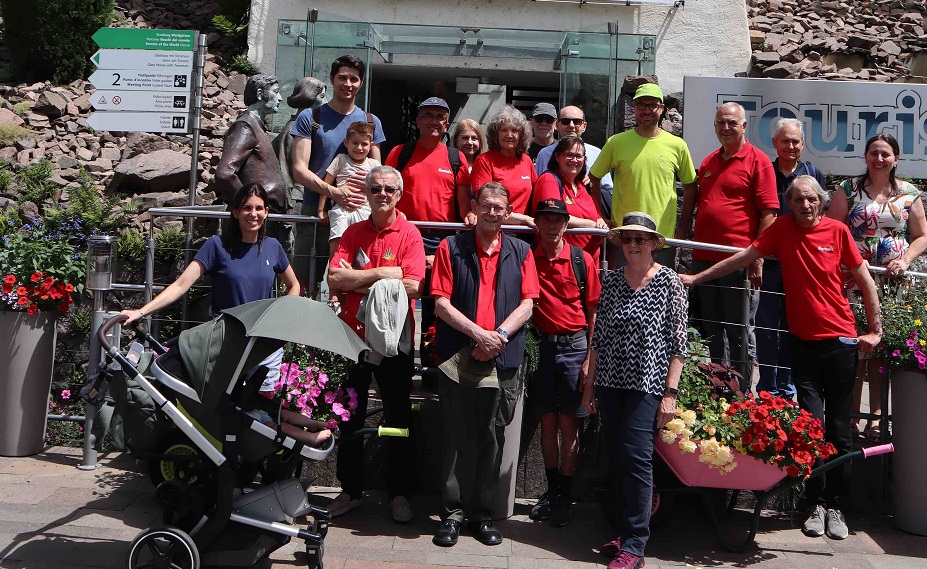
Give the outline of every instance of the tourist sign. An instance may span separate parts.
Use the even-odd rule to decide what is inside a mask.
[[[179,111],[184,112],[189,110],[190,98],[189,93],[171,92],[142,91],[102,90],[96,90],[90,97],[90,102],[95,110],[120,111]]]
[[[139,49],[100,49],[89,58],[99,69],[132,69],[159,70],[169,68],[188,68],[192,69],[194,52],[178,51],[162,51]]]
[[[170,30],[126,28],[112,28],[107,27],[98,29],[91,38],[102,48],[143,49],[149,50],[182,51],[195,51],[195,32],[190,30]]]
[[[143,112],[94,112],[89,115],[87,121],[90,126],[96,130],[103,131],[146,132],[175,133],[188,133],[190,121],[187,113],[180,114]]]
[[[110,89],[144,91],[176,91],[189,92],[191,87],[191,67],[183,68],[173,68],[161,69],[154,71],[139,69],[97,70],[88,78],[96,89]]]

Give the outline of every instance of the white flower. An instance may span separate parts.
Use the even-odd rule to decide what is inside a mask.
[[[663,442],[670,444],[674,443],[678,435],[664,428],[660,430],[660,436]]]
[[[669,421],[665,427],[668,430],[676,435],[682,434],[685,429],[685,423],[680,419],[674,419]]]
[[[683,421],[687,427],[692,427],[696,420],[697,416],[694,410],[686,410],[679,416]]]
[[[697,450],[697,446],[691,439],[687,438],[683,438],[679,443],[680,450],[684,453],[693,453]]]

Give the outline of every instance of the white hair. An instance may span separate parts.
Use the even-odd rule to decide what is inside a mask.
[[[802,139],[804,139],[804,133],[803,122],[796,118],[784,117],[780,117],[773,123],[772,138],[775,139],[781,130],[787,126],[794,126],[799,129]]]
[[[741,124],[742,123],[746,122],[746,113],[744,107],[738,103],[734,102],[725,102],[718,106],[716,110],[716,114],[721,111],[729,108],[735,110],[739,115]]]

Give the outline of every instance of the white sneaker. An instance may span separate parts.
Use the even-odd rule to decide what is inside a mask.
[[[822,505],[816,505],[803,525],[803,531],[807,536],[814,537],[819,537],[825,534],[825,517],[828,512]]]
[[[846,524],[844,516],[840,510],[828,509],[826,512],[826,535],[830,538],[836,540],[842,540],[848,538],[848,528]]]
[[[407,499],[402,496],[395,496],[391,502],[391,515],[393,520],[398,523],[407,523],[413,520],[414,513]]]
[[[363,502],[363,498],[351,499],[347,493],[341,492],[328,506],[329,513],[333,517],[337,517],[345,514],[352,510],[361,506]]]

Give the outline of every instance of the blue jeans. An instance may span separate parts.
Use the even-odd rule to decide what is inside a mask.
[[[759,379],[756,387],[758,392],[764,390],[774,395],[792,400],[795,396],[795,389],[791,376],[791,367],[790,344],[787,337],[786,301],[783,293],[781,264],[775,260],[767,259],[764,263],[762,284],[758,309],[756,315],[756,326],[755,330],[759,368]]]
[[[618,518],[620,526],[621,549],[642,557],[650,534],[650,521],[652,500],[653,468],[652,458],[656,431],[656,419],[661,397],[639,391],[604,387],[597,387],[597,404],[603,418],[607,435],[607,450],[612,491],[620,510]]]

